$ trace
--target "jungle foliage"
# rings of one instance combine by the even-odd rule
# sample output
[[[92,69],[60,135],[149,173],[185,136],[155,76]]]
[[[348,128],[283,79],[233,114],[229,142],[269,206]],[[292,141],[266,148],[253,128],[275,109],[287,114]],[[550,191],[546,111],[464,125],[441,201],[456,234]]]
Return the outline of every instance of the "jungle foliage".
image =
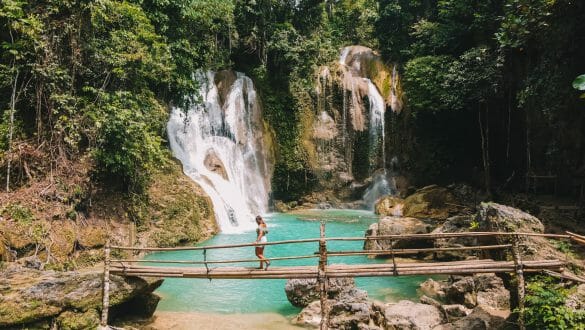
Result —
[[[585,116],[579,92],[570,87],[574,79],[585,70],[585,20],[585,3],[571,0],[232,0],[161,0],[37,1],[3,0],[0,9],[0,94],[2,102],[0,128],[0,175],[4,180],[11,171],[10,187],[15,188],[34,177],[47,174],[63,159],[91,158],[95,182],[133,193],[144,191],[152,171],[168,158],[164,129],[169,105],[187,105],[196,86],[191,74],[199,68],[240,70],[253,77],[260,92],[266,118],[277,133],[277,159],[273,187],[276,199],[295,199],[314,188],[315,179],[308,169],[309,156],[303,146],[302,127],[311,108],[315,68],[335,60],[344,45],[360,44],[380,50],[387,62],[400,65],[407,111],[400,115],[388,115],[388,129],[393,135],[386,154],[399,156],[400,168],[421,183],[459,180],[474,181],[487,187],[499,182],[519,183],[528,174],[559,174],[567,183],[585,167]]]

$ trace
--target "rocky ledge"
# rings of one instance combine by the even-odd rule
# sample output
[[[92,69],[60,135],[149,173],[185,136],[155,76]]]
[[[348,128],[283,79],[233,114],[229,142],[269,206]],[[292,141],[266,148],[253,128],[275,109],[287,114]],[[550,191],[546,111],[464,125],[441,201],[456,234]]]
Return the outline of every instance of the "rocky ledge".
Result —
[[[0,273],[0,328],[17,329],[25,328],[46,329],[52,328],[65,329],[87,329],[94,328],[98,325],[102,298],[102,271],[92,270],[73,272],[41,271],[22,267],[16,264],[9,264]],[[162,284],[163,280],[134,277],[125,278],[118,276],[111,276],[110,293],[110,317],[134,315],[140,317],[148,317],[152,315],[160,299],[153,291]]]
[[[405,300],[394,303],[386,303],[370,300],[365,291],[356,288],[352,278],[329,281],[328,303],[329,307],[329,328],[334,329],[421,329],[503,329],[510,314],[509,309],[510,294],[504,287],[502,280],[493,274],[484,274],[479,276],[451,278],[448,282],[427,281],[421,285],[421,290],[424,294],[418,303]],[[318,328],[321,321],[321,308],[315,280],[290,280],[285,287],[290,302],[305,308],[292,320],[295,324],[307,327]]]

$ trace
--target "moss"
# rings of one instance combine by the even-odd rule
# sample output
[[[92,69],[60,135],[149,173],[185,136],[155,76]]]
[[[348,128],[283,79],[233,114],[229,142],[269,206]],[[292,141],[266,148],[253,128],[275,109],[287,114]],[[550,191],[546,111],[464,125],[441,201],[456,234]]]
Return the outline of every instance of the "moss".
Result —
[[[57,318],[57,322],[59,326],[59,329],[66,330],[75,330],[90,329],[94,329],[98,326],[99,322],[99,315],[97,311],[92,309],[82,313],[78,313],[70,311],[67,311],[63,313]]]
[[[32,300],[27,303],[25,308],[23,308],[23,304],[18,304],[11,301],[3,301],[0,305],[0,327],[17,324],[24,324],[34,322],[38,320],[56,315],[61,311],[60,307],[45,304],[44,302],[36,300]]]
[[[201,188],[182,173],[178,164],[172,163],[155,176],[155,180],[149,190],[148,215],[152,229],[149,236],[148,245],[169,247],[198,241],[217,231],[211,201],[203,195]]]

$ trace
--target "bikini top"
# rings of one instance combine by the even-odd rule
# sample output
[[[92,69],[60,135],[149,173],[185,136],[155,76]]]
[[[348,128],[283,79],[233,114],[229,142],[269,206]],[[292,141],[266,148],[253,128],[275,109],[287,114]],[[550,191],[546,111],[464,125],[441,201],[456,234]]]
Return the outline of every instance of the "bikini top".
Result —
[[[268,234],[268,230],[266,226],[265,227],[259,226],[258,225],[257,232],[258,234],[261,231],[263,231],[263,234],[266,235]]]

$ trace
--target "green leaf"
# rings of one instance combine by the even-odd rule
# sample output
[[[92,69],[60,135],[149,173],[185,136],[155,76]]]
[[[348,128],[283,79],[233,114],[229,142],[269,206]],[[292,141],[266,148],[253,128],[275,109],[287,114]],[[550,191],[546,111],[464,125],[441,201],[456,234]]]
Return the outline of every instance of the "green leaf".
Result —
[[[573,88],[577,89],[582,91],[585,90],[585,74],[582,74],[575,79],[572,84]]]

